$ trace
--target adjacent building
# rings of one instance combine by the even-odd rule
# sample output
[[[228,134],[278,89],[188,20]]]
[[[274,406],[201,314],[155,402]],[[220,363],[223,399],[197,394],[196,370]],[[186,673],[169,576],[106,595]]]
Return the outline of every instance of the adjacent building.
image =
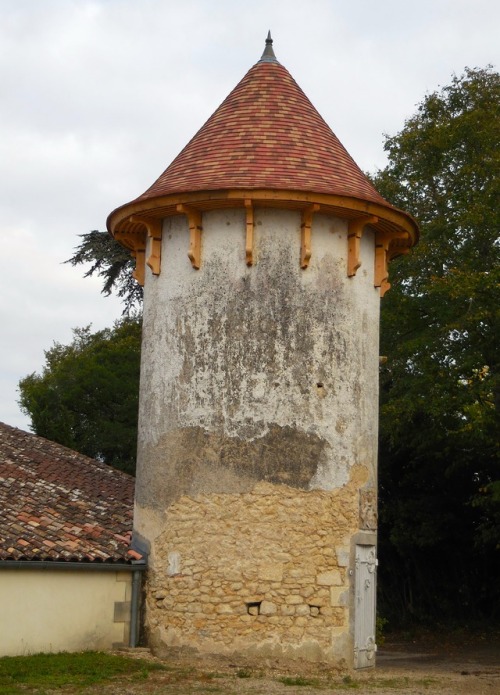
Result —
[[[134,491],[134,480],[131,476],[46,439],[0,423],[0,613],[2,617],[2,630],[0,634],[0,656],[6,656],[48,652],[109,649],[137,644],[138,637],[141,576],[145,566],[142,556],[130,548]]]

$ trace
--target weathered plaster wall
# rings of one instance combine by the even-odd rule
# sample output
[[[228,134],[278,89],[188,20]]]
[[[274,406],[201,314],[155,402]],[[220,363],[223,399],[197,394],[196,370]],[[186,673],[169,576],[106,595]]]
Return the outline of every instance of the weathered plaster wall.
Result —
[[[351,466],[360,463],[367,466],[374,483],[377,429],[379,296],[373,285],[373,237],[368,231],[362,243],[362,266],[355,278],[346,278],[347,222],[321,215],[314,217],[311,267],[300,270],[300,214],[292,211],[264,209],[256,211],[255,265],[249,268],[244,263],[244,210],[216,211],[204,214],[202,268],[195,272],[186,257],[188,245],[188,227],[183,215],[164,220],[161,275],[146,277],[135,529],[150,539],[159,533],[163,511],[182,494],[249,491],[258,480],[287,484],[300,489],[334,489],[347,483]]]
[[[136,538],[152,545],[148,623],[155,640],[220,650],[233,648],[293,650],[300,648],[332,657],[349,638],[348,596],[350,584],[346,569],[352,536],[361,528],[375,528],[379,292],[373,286],[373,234],[367,230],[361,243],[362,265],[355,278],[346,278],[347,222],[317,213],[313,223],[311,264],[305,271],[300,268],[300,213],[263,207],[255,211],[255,265],[245,266],[245,214],[243,210],[212,211],[203,215],[202,266],[195,272],[186,257],[189,233],[184,216],[164,220],[161,276],[147,275],[145,294],[135,521]],[[261,602],[258,616],[248,612],[248,604]]]
[[[2,629],[0,633],[0,656],[24,655],[41,652],[50,652],[112,649],[118,645],[127,645],[129,636],[131,580],[131,572],[109,572],[38,569],[0,570],[0,614],[2,618]]]

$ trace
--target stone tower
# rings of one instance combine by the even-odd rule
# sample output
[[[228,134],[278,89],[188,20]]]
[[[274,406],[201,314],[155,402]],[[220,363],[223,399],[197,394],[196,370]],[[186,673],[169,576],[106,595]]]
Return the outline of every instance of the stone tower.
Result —
[[[388,287],[387,260],[405,252],[415,243],[418,231],[411,217],[393,207],[379,195],[275,55],[269,38],[263,55],[154,184],[143,195],[111,212],[107,229],[136,256],[135,278],[145,286],[134,543],[149,554],[146,624],[151,645],[184,645],[207,651],[258,653],[327,660],[349,667],[371,666],[374,656],[379,298]]]

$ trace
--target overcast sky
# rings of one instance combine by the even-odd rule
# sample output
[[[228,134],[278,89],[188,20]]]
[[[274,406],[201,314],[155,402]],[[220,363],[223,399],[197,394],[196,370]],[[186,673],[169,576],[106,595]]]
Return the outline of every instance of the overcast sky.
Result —
[[[20,378],[43,367],[44,353],[54,342],[69,343],[72,328],[92,324],[95,330],[112,325],[122,310],[117,299],[101,297],[99,280],[83,279],[83,269],[64,265],[79,242],[78,235],[104,227],[110,211],[140,194],[155,180],[260,56],[268,29],[272,31],[277,59],[287,68],[360,166],[367,172],[384,166],[383,135],[399,132],[425,94],[449,83],[452,73],[462,74],[464,67],[500,66],[500,3],[496,0],[231,0],[0,0],[0,275],[3,289],[0,295],[0,421],[29,430],[29,419],[19,412],[17,385]]]

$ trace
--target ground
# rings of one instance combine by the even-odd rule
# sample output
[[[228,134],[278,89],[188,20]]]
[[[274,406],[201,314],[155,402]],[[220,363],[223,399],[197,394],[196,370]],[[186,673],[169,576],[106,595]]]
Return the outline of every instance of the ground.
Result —
[[[378,652],[377,667],[347,674],[340,673],[327,664],[259,658],[223,657],[212,655],[200,655],[191,650],[166,649],[162,654],[152,655],[147,648],[125,649],[114,654],[94,652],[44,654],[0,659],[0,695],[196,695],[200,694],[239,695],[338,695],[352,691],[365,695],[500,695],[500,633],[473,635],[464,630],[461,634],[432,633],[413,638],[406,635],[388,640]]]
[[[415,640],[389,640],[379,651],[376,668],[357,672],[350,676],[336,673],[325,664],[310,664],[302,662],[280,662],[274,659],[254,660],[201,656],[174,651],[163,655],[162,661],[170,670],[152,673],[144,682],[99,687],[99,695],[135,695],[139,693],[147,695],[182,695],[218,693],[222,695],[313,695],[357,692],[366,695],[434,695],[495,695],[500,692],[500,638],[481,636],[470,640],[456,634],[452,639],[445,636]],[[151,658],[146,652],[139,652],[137,656]]]

